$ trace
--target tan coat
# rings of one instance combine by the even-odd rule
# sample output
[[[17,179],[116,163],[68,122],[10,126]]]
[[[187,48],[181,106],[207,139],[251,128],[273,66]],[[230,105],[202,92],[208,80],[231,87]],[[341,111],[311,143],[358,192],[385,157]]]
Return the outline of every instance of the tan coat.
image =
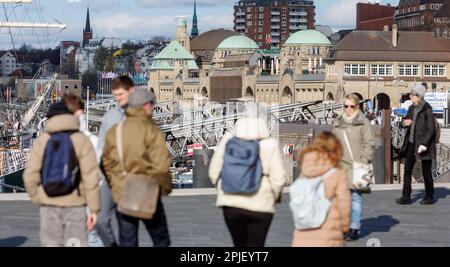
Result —
[[[276,140],[269,138],[266,121],[262,119],[250,118],[239,119],[236,124],[234,135],[242,139],[249,140],[264,140],[260,142],[260,156],[262,164],[263,173],[268,174],[268,177],[263,177],[261,182],[260,187],[256,193],[247,195],[226,194],[222,189],[220,175],[222,168],[225,153],[226,143],[234,136],[230,134],[226,134],[219,144],[217,149],[211,161],[209,171],[209,176],[213,184],[217,184],[218,195],[217,198],[217,207],[228,207],[244,209],[256,212],[271,213],[275,213],[275,207],[276,199],[280,194],[286,183],[285,171],[282,162],[280,149]]]
[[[344,137],[344,130],[347,134],[354,158],[357,162],[367,164],[373,162],[374,153],[375,149],[374,136],[369,120],[365,118],[364,114],[359,111],[358,114],[351,123],[348,123],[341,117],[337,119],[333,126],[333,132],[341,142],[343,150],[343,155],[341,163],[343,168],[347,173],[350,188],[353,186],[353,163],[348,149],[347,148]]]
[[[69,195],[58,197],[48,197],[41,184],[41,172],[45,149],[51,133],[66,131],[79,131],[79,121],[72,115],[58,115],[48,120],[46,127],[46,132],[37,139],[32,149],[29,164],[23,175],[25,187],[30,197],[35,204],[41,205],[61,207],[75,207],[88,205],[92,213],[98,213],[100,209],[99,172],[96,159],[95,151],[91,144],[90,140],[82,133],[74,133],[71,138],[77,159],[78,157],[81,173],[80,196],[77,189]]]
[[[332,200],[332,204],[325,222],[319,229],[301,231],[294,229],[292,247],[340,247],[344,246],[344,233],[349,231],[351,210],[351,197],[346,174],[342,169],[336,169],[338,170],[326,178],[324,182],[325,192],[328,199]],[[318,177],[328,172],[333,166],[327,161],[319,157],[316,152],[306,154],[301,165],[302,172],[301,177],[312,178]]]
[[[158,179],[162,189],[162,194],[167,196],[171,191],[172,181],[169,171],[171,162],[163,134],[143,109],[127,109],[127,118],[124,123],[123,128],[123,146],[124,162],[128,173],[137,174],[141,174]],[[116,125],[109,130],[106,136],[105,145],[102,158],[102,168],[106,176],[108,182],[112,189],[113,199],[115,203],[119,202],[125,182],[122,165],[118,155],[116,143]]]

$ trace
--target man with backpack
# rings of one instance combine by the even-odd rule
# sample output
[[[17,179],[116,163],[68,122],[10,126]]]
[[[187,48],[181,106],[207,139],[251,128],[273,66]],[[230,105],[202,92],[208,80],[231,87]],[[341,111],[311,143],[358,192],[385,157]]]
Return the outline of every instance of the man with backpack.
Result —
[[[23,175],[26,189],[33,202],[40,206],[40,231],[41,243],[43,247],[82,246],[87,246],[88,240],[88,230],[94,229],[100,207],[99,183],[95,152],[89,140],[83,133],[79,132],[79,122],[61,101],[51,107],[48,113],[45,133],[37,139],[32,149],[29,164]],[[86,206],[89,206],[90,213],[86,215]]]
[[[74,94],[67,94],[63,96],[62,101],[69,110],[78,120],[80,124],[79,130],[87,137],[88,137],[93,147],[96,148],[98,145],[98,137],[89,131],[86,115],[84,110],[85,106],[84,101],[78,96]],[[105,247],[96,229],[92,229],[94,230],[89,231],[88,242],[89,247]],[[98,159],[99,159],[99,155],[96,155]],[[87,208],[88,212],[89,214],[89,209]]]
[[[267,121],[258,110],[257,104],[247,104],[247,116],[237,121],[233,133],[227,133],[221,141],[210,163],[209,176],[212,183],[218,187],[217,206],[223,208],[224,218],[232,237],[235,247],[264,247],[266,238],[275,212],[275,205],[280,199],[282,190],[286,183],[285,173],[282,162],[280,149],[278,143],[275,139],[270,138]]]
[[[138,247],[138,227],[141,220],[144,224],[153,240],[154,247],[168,247],[171,243],[163,204],[160,196],[168,195],[171,191],[172,182],[169,170],[171,162],[164,137],[160,130],[154,123],[151,116],[156,98],[153,93],[143,90],[137,90],[129,96],[128,107],[126,113],[127,119],[112,128],[107,134],[102,159],[102,168],[111,187],[114,202],[117,206],[116,212],[119,228],[119,239],[121,247]]]
[[[101,127],[99,133],[99,137],[97,149],[97,154],[99,162],[103,151],[107,132],[115,125],[125,120],[126,116],[125,111],[128,105],[129,94],[134,91],[134,84],[131,78],[125,75],[112,80],[112,93],[118,105],[106,113],[102,119]],[[118,245],[111,224],[112,218],[115,212],[116,208],[109,185],[107,183],[103,173],[100,171],[101,179],[100,183],[101,197],[101,210],[98,217],[97,231],[102,240],[105,247],[117,247]]]
[[[434,182],[432,172],[432,163],[436,158],[436,143],[438,143],[440,134],[439,126],[433,113],[432,107],[424,99],[426,89],[423,85],[419,85],[411,90],[411,100],[413,104],[409,107],[408,114],[403,121],[403,125],[408,128],[403,146],[400,152],[401,156],[406,157],[405,164],[404,180],[403,193],[402,197],[396,200],[397,204],[402,205],[408,205],[412,204],[411,197],[412,192],[411,181],[412,174],[416,160],[421,160],[422,172],[424,178],[425,184],[426,195],[420,203],[422,205],[430,205],[434,204]]]

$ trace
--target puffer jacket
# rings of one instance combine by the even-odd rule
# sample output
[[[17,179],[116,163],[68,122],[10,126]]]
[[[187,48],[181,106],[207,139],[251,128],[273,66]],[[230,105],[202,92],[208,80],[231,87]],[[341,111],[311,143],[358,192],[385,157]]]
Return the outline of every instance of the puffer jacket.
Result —
[[[145,175],[158,180],[162,190],[162,194],[166,195],[171,192],[172,182],[169,170],[171,162],[164,137],[160,130],[154,123],[150,116],[149,117],[143,109],[128,109],[126,113],[127,118],[124,122],[123,129],[123,152],[125,168],[128,173]],[[102,158],[101,164],[107,180],[112,189],[113,199],[115,203],[119,202],[125,183],[124,169],[118,156],[116,141],[116,125],[107,132]]]
[[[237,121],[234,130],[234,134],[227,133],[221,141],[210,163],[209,174],[210,179],[213,184],[217,184],[217,192],[218,190],[217,203],[217,207],[228,207],[244,209],[255,212],[274,213],[276,201],[287,181],[282,162],[280,149],[277,141],[268,137],[270,136],[267,127],[267,123],[264,119],[254,118],[244,118]],[[247,195],[226,194],[222,189],[220,176],[222,169],[227,142],[234,136],[246,140],[260,140],[260,157],[262,164],[263,172],[269,176],[263,176],[257,193]]]
[[[324,223],[320,228],[311,230],[294,230],[293,237],[292,246],[297,247],[339,247],[344,246],[344,232],[349,231],[351,208],[351,198],[346,172],[341,169],[337,169],[334,173],[324,179],[324,183],[325,193],[326,197],[332,201],[332,205],[329,210],[328,215]],[[306,179],[315,178],[323,175],[333,168],[330,162],[319,156],[316,152],[312,152],[305,155],[301,167],[302,172],[299,179]]]
[[[347,173],[350,188],[353,188],[353,162],[352,160],[344,138],[344,130],[347,134],[348,138],[353,154],[354,160],[360,163],[368,164],[372,162],[373,160],[375,148],[374,137],[369,121],[362,112],[358,112],[358,115],[353,119],[352,123],[348,123],[341,117],[335,121],[332,132],[337,136],[341,143],[343,151],[343,155],[341,163],[342,167]]]
[[[95,151],[88,138],[82,132],[74,133],[71,138],[77,159],[78,157],[81,174],[81,182],[79,187],[80,195],[77,190],[68,195],[59,197],[48,197],[41,184],[41,176],[42,164],[47,143],[53,133],[64,131],[78,131],[80,126],[76,117],[72,115],[59,115],[47,120],[45,132],[36,141],[31,152],[31,156],[29,164],[24,173],[23,177],[26,190],[34,203],[40,205],[62,207],[75,207],[87,205],[93,213],[98,213],[100,209],[100,200],[99,181],[98,174],[99,172],[96,159]]]

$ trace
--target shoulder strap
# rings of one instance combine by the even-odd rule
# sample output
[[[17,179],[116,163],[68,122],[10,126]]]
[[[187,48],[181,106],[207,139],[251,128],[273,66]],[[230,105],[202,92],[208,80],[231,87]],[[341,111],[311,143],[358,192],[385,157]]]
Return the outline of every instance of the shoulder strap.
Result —
[[[124,174],[128,173],[127,172],[125,168],[123,152],[123,143],[122,139],[123,131],[122,132],[123,126],[123,122],[119,123],[118,122],[116,129],[116,145],[119,158],[121,164],[124,170]]]
[[[354,161],[354,157],[352,151],[348,137],[345,129],[344,128],[343,133],[344,139],[352,161]]]

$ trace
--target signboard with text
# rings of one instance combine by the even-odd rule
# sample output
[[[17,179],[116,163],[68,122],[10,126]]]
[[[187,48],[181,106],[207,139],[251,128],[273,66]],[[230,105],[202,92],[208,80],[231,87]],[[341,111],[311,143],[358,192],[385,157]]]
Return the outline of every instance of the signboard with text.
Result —
[[[443,113],[444,109],[448,109],[449,103],[449,93],[426,93],[424,98],[426,102],[427,102],[432,106],[434,114],[435,113]]]

